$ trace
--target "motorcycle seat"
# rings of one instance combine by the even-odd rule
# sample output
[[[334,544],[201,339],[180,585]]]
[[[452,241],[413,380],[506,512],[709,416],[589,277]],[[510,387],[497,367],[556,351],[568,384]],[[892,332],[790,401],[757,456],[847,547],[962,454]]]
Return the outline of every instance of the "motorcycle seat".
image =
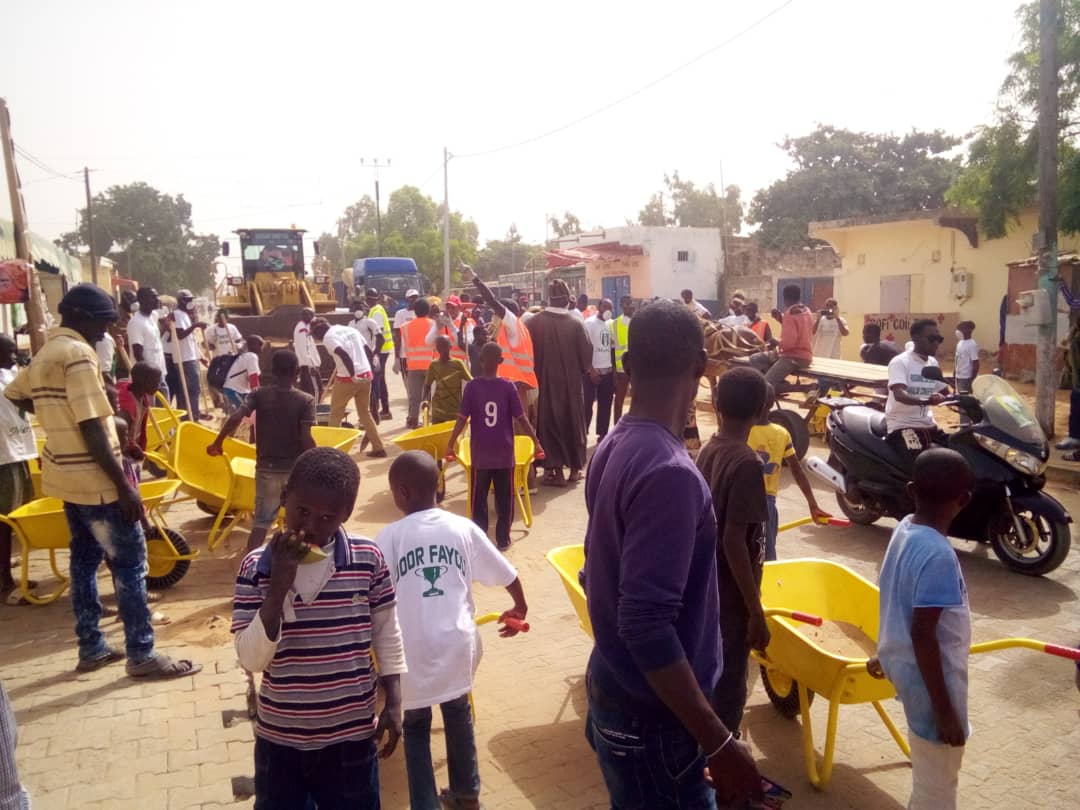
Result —
[[[869,426],[873,435],[883,439],[887,437],[888,431],[887,425],[884,413],[876,412],[873,416],[869,417]]]
[[[887,425],[884,413],[865,406],[855,406],[843,409],[840,413],[845,430],[857,446],[861,447],[863,451],[898,469],[905,469],[907,465],[906,460],[897,454],[886,440]]]

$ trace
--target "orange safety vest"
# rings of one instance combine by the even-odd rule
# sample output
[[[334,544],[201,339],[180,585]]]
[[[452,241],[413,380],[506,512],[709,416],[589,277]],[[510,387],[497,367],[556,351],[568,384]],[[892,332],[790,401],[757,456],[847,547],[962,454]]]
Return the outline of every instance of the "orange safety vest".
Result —
[[[538,388],[538,382],[535,372],[533,346],[530,334],[525,325],[519,318],[517,322],[518,338],[518,345],[515,349],[510,346],[505,328],[499,328],[496,340],[498,344],[502,349],[502,362],[499,368],[499,376],[515,382],[521,382],[532,388]]]
[[[426,342],[427,335],[431,327],[431,319],[426,317],[419,317],[405,323],[401,330],[408,370],[413,371],[425,371],[430,367],[433,357],[433,349]]]
[[[757,335],[760,340],[764,343],[766,339],[766,331],[768,328],[767,322],[760,318],[757,322],[749,324],[750,329]]]
[[[464,323],[464,318],[460,314],[453,322],[456,333],[443,326],[441,333],[447,336],[451,343],[451,358],[460,360],[464,362],[467,361],[467,355],[465,351],[459,344],[459,335]]]

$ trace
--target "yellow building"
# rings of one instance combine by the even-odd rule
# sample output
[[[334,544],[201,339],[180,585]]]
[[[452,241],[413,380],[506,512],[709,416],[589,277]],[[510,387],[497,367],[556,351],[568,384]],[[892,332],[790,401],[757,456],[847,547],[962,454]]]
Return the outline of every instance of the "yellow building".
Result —
[[[946,340],[940,356],[950,356],[955,346],[954,324],[967,319],[976,322],[975,340],[985,352],[994,353],[998,347],[1000,307],[1008,288],[1008,264],[1031,255],[1032,236],[1038,228],[1035,209],[1025,211],[1004,238],[987,240],[978,231],[974,214],[949,208],[921,212],[810,223],[809,236],[828,242],[841,258],[841,267],[835,277],[835,296],[853,334],[842,343],[843,359],[858,360],[862,324],[868,320],[883,321],[883,337],[887,337],[892,323],[895,342],[901,345],[909,338],[902,332],[912,315],[937,317]],[[1014,302],[1010,303],[1006,342],[1034,342],[1034,330],[1024,326]],[[1059,245],[1062,251],[1078,249],[1080,239],[1062,234]],[[1067,331],[1068,317],[1058,319]]]

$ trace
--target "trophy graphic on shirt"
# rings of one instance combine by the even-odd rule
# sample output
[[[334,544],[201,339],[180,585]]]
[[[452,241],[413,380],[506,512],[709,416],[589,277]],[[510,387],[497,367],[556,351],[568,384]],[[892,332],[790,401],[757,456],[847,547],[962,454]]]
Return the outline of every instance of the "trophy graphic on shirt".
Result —
[[[437,564],[415,569],[415,573],[428,581],[429,588],[421,594],[424,598],[445,595],[445,592],[437,587],[436,583],[441,576],[447,572],[448,568],[446,565]]]

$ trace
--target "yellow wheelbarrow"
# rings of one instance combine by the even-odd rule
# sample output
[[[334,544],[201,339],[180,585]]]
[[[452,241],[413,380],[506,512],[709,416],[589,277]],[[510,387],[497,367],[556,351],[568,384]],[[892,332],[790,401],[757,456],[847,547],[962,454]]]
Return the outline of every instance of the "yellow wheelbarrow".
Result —
[[[69,587],[69,579],[57,566],[56,551],[69,549],[70,533],[61,500],[51,497],[43,497],[26,504],[6,515],[0,515],[0,522],[8,525],[21,547],[20,585],[23,596],[33,604],[47,604],[59,598]],[[161,501],[174,493],[179,482],[171,480],[141,482],[139,490],[152,529],[146,539],[148,560],[147,589],[159,590],[170,587],[180,581],[190,568],[190,561],[198,557],[198,551],[192,552],[184,536],[166,525],[160,511]],[[29,560],[33,551],[47,551],[53,573],[59,584],[49,595],[41,596],[31,593],[29,587]]]
[[[512,487],[526,527],[531,528],[533,521],[533,515],[528,485],[528,477],[529,469],[535,457],[535,447],[532,439],[526,436],[514,436],[515,462]],[[472,482],[471,443],[467,440],[459,440],[455,453],[456,459],[465,472],[467,492],[467,516],[472,517]]]
[[[822,619],[852,626],[876,646],[879,620],[879,590],[874,584],[841,564],[821,559],[801,559],[765,563],[761,599],[766,608],[771,639],[765,653],[753,652],[752,657],[760,664],[764,687],[775,708],[789,718],[802,717],[802,746],[809,781],[818,789],[826,788],[831,777],[840,704],[871,703],[901,751],[909,757],[910,747],[881,703],[897,694],[891,682],[868,672],[869,654],[848,655],[841,653],[824,639],[809,638],[797,621],[821,624]],[[972,645],[971,654],[1014,647],[1024,647],[1080,661],[1080,651],[1028,639],[1008,638]],[[819,770],[809,709],[815,692],[829,700],[825,745]]]
[[[449,439],[456,421],[446,421],[430,425],[430,413],[427,403],[422,403],[422,425],[391,440],[404,451],[416,450],[428,453],[436,462],[439,468],[439,474],[437,488],[437,499],[440,503],[445,496],[445,477],[446,467],[445,460],[449,447]]]

